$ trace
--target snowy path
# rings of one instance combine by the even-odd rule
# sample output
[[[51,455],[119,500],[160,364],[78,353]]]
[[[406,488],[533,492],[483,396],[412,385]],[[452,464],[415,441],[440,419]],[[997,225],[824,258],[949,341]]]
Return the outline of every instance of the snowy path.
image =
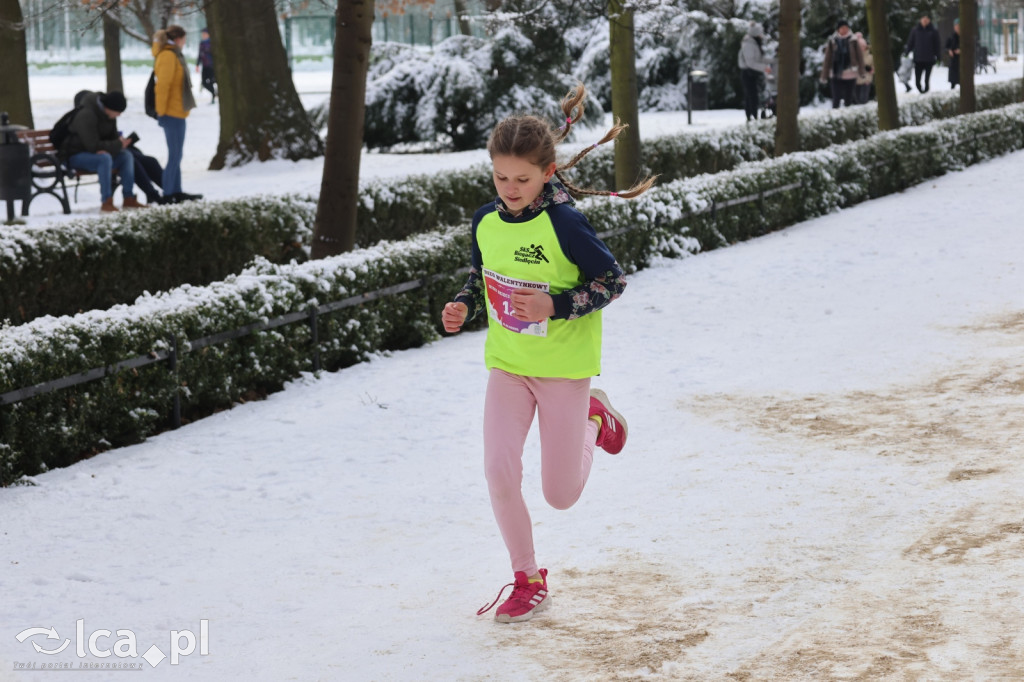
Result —
[[[570,512],[556,512],[540,502],[535,433],[528,443],[526,494],[533,510],[540,561],[550,569],[554,606],[529,624],[505,627],[473,614],[511,577],[486,497],[480,461],[479,419],[483,394],[482,333],[467,334],[315,379],[306,376],[284,392],[38,478],[39,487],[0,490],[0,680],[52,680],[57,674],[14,670],[15,663],[137,661],[151,680],[437,680],[786,679],[1018,679],[1024,675],[1022,465],[1018,435],[1024,427],[1024,241],[1021,236],[1021,152],[764,238],[635,274],[624,298],[606,311],[604,386],[630,420],[631,441],[621,457],[599,456],[583,499]],[[152,645],[169,655],[171,630],[200,632],[200,620],[209,620],[209,648],[151,668],[139,659],[78,657],[74,633],[79,618],[84,632],[132,630],[141,655]],[[26,628],[54,626],[61,639],[14,638]],[[36,654],[29,642],[55,649],[65,637],[73,641],[60,655]],[[97,649],[112,649],[119,635],[99,635]]]

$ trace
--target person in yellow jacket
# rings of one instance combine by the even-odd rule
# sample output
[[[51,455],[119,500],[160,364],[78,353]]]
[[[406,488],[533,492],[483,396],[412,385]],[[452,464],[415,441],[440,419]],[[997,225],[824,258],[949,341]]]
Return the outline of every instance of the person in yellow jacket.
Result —
[[[186,31],[180,25],[172,25],[155,33],[153,37],[152,51],[155,58],[154,72],[155,78],[155,103],[159,125],[164,129],[168,150],[168,159],[164,169],[163,182],[164,195],[174,201],[195,197],[183,194],[181,186],[181,169],[187,117],[196,104],[192,93],[189,72],[182,50],[186,41]]]

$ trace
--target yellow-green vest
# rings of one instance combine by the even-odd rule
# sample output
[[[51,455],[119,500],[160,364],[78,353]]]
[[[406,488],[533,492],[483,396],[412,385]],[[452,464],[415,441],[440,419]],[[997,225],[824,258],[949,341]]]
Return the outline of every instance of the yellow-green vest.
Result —
[[[601,310],[575,319],[548,319],[547,336],[540,337],[508,330],[492,317],[488,316],[489,327],[485,347],[486,368],[498,368],[513,374],[535,377],[586,378],[600,373],[602,327]],[[584,280],[581,270],[565,256],[547,211],[542,211],[533,219],[523,222],[505,222],[495,210],[485,215],[477,226],[476,239],[484,268],[514,279],[548,283],[550,294],[556,294],[580,285]]]

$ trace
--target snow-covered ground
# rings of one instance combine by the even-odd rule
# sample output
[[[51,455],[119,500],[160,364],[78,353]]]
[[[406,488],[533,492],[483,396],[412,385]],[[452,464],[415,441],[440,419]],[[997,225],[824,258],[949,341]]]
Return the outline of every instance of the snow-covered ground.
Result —
[[[509,626],[475,614],[512,575],[491,513],[481,463],[484,332],[467,333],[320,377],[305,376],[278,394],[36,478],[37,486],[0,489],[0,680],[52,680],[58,675],[17,666],[135,664],[152,680],[654,680],[1019,679],[1024,671],[1024,500],[1019,435],[1024,427],[1024,241],[1020,237],[1022,151],[1004,157],[756,240],[635,273],[624,296],[605,311],[604,374],[596,379],[630,420],[630,443],[617,458],[599,453],[586,492],[573,510],[555,511],[542,502],[536,432],[528,439],[524,491],[533,514],[539,559],[550,571],[553,607],[529,623]],[[211,196],[316,189],[316,163],[277,162],[221,173],[205,172],[196,138],[216,139],[214,106],[191,118],[185,188]],[[456,167],[473,155],[368,156],[364,166],[371,175]],[[193,635],[195,650],[157,665],[117,654],[187,650]],[[685,113],[643,118],[685,129]],[[146,141],[160,132],[141,115],[134,126]],[[711,126],[721,112],[702,112],[694,120]],[[54,628],[54,638],[25,630]],[[33,82],[34,93],[58,88]]]

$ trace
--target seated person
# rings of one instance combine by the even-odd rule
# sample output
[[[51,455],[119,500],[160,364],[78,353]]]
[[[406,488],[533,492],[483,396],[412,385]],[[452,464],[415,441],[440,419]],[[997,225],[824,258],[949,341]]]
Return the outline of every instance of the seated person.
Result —
[[[82,97],[80,110],[76,113],[69,126],[69,135],[59,151],[61,158],[66,159],[69,167],[97,173],[99,178],[103,212],[117,212],[113,199],[112,177],[115,170],[119,174],[124,197],[122,207],[129,209],[146,208],[134,197],[134,157],[125,149],[131,144],[118,133],[116,118],[126,109],[126,101],[122,93],[113,91],[109,93],[87,93]]]
[[[134,141],[130,141],[127,150],[132,156],[134,161],[134,183],[146,196],[149,204],[172,204],[186,201],[203,199],[203,194],[195,194],[181,193],[165,197],[160,194],[163,187],[163,169],[158,160],[154,157],[145,154]],[[74,96],[74,107],[80,107],[86,95],[95,94],[88,90],[81,90]]]
[[[146,155],[142,150],[138,148],[137,143],[132,143],[127,149],[132,156],[134,161],[135,184],[142,190],[150,204],[159,204],[168,203],[157,188],[162,188],[162,180],[163,170],[158,160],[151,156]]]

